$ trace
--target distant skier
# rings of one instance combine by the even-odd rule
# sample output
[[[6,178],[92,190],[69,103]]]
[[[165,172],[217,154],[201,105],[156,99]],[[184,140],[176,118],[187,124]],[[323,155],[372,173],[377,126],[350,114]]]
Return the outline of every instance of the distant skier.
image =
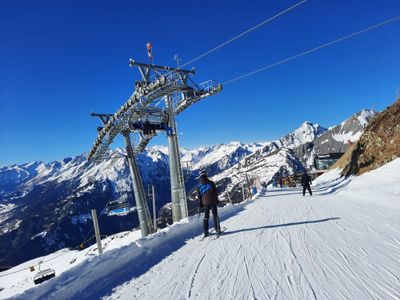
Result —
[[[214,182],[208,179],[206,171],[201,171],[199,178],[199,185],[197,189],[198,194],[199,198],[199,203],[200,207],[204,208],[205,211],[203,223],[203,229],[205,237],[209,235],[209,220],[210,210],[212,211],[215,230],[218,236],[221,232],[217,208],[218,203],[219,203],[217,190]]]
[[[310,185],[312,183],[311,179],[307,173],[308,172],[304,172],[302,175],[301,180],[301,184],[303,187],[303,196],[305,196],[306,190],[306,188],[309,192],[310,196],[312,196],[312,193]]]
[[[151,134],[151,129],[150,127],[151,125],[148,119],[147,118],[143,124],[143,134],[146,135]]]

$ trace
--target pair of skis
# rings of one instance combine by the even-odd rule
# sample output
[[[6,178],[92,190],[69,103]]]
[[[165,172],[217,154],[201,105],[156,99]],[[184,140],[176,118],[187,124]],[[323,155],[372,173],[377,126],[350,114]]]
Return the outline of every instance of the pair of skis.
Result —
[[[225,227],[221,227],[220,234],[214,233],[215,232],[215,228],[214,228],[210,231],[209,235],[205,236],[204,234],[201,238],[200,236],[200,241],[202,241],[207,238],[211,239],[209,240],[218,239],[223,233],[224,232],[225,232],[227,228]]]

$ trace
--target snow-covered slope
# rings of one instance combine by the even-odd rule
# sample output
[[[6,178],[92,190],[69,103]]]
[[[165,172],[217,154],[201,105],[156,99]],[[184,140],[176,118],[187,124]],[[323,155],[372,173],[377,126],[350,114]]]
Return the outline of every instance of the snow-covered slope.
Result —
[[[223,236],[218,239],[212,237],[200,242],[201,224],[196,223],[196,218],[177,224],[145,239],[141,239],[132,232],[105,239],[106,251],[102,256],[97,256],[94,247],[81,252],[60,252],[44,258],[44,267],[54,267],[58,276],[30,290],[34,273],[24,268],[36,263],[31,262],[0,273],[0,299],[19,294],[15,299],[91,299],[103,297],[109,299],[307,299],[398,299],[400,295],[399,283],[400,273],[400,233],[398,229],[400,225],[400,158],[380,168],[358,177],[338,178],[338,172],[332,172],[320,180],[320,184],[313,187],[314,197],[302,197],[298,189],[294,188],[264,191],[257,200],[250,200],[242,204],[225,207],[221,214],[222,226],[227,228]]]

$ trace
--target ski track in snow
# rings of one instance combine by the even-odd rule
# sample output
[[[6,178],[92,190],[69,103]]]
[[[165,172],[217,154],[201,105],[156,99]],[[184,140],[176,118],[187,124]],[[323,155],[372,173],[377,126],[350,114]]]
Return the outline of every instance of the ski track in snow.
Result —
[[[178,270],[180,278],[192,278],[190,285],[190,293],[184,295],[175,290],[172,295],[165,286],[176,281],[176,269],[170,261],[164,261],[156,267],[162,271],[155,276],[151,273],[145,273],[140,277],[131,281],[123,293],[115,292],[110,298],[119,298],[126,299],[130,297],[149,299],[160,298],[189,299],[289,299],[347,299],[351,298],[368,299],[395,299],[400,296],[397,277],[375,276],[383,271],[382,265],[399,274],[399,248],[390,239],[381,244],[380,231],[375,231],[385,217],[384,211],[378,220],[375,215],[367,224],[368,216],[365,211],[360,211],[361,218],[351,219],[355,208],[349,203],[341,202],[342,208],[323,197],[303,198],[298,195],[286,195],[281,192],[278,196],[262,198],[251,204],[240,215],[224,222],[228,229],[226,235],[205,245],[191,242],[172,255],[177,260],[199,261],[197,265],[188,264]],[[353,231],[348,237],[342,234],[346,231]],[[290,220],[296,220],[299,224],[291,224]],[[159,282],[165,282],[163,286],[157,288]],[[353,220],[358,222],[359,226],[354,226]],[[259,226],[260,219],[264,221],[263,225]],[[368,248],[374,255],[368,255]],[[393,226],[390,234],[394,234]]]
[[[185,295],[177,291],[172,294],[164,287],[175,281],[176,268],[168,261],[164,261],[156,267],[162,271],[155,276],[148,272],[136,279],[132,280],[122,293],[114,292],[109,299],[134,297],[144,299],[164,298],[185,299],[346,299],[354,298],[363,299],[396,299],[400,297],[398,276],[399,272],[400,250],[397,243],[395,225],[400,225],[395,213],[389,216],[387,210],[373,211],[361,208],[349,199],[331,201],[328,196],[304,197],[288,192],[289,196],[282,192],[256,200],[237,216],[224,222],[228,229],[225,235],[219,239],[202,245],[192,241],[172,255],[178,260],[199,261],[198,265],[188,264],[178,270],[180,278],[192,278],[190,285],[190,293]],[[386,234],[382,236],[381,227],[386,228]],[[165,282],[164,286],[157,288],[159,282]]]
[[[400,186],[388,199],[386,194],[380,198],[368,181],[362,186],[357,178],[354,183],[349,180],[335,180],[315,188],[314,196],[303,197],[299,188],[273,190],[248,203],[223,209],[221,215],[221,226],[227,226],[226,232],[217,240],[214,235],[200,242],[200,235],[192,239],[193,229],[200,234],[201,223],[195,224],[196,216],[188,223],[172,229],[163,236],[139,242],[140,251],[127,244],[121,252],[121,248],[82,264],[38,287],[16,296],[17,299],[135,299],[400,299],[400,197],[398,193]],[[386,188],[382,182],[382,192]],[[397,164],[400,168],[400,159]]]

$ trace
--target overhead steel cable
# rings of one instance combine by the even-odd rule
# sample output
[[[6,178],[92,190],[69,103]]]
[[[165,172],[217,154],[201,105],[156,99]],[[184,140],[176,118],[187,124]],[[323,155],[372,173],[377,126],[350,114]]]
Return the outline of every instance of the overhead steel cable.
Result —
[[[337,43],[351,38],[360,34],[371,30],[387,24],[395,21],[400,20],[400,15],[368,27],[359,31],[349,34],[334,40],[313,48],[284,59],[278,61],[274,63],[260,68],[244,74],[233,78],[222,83],[224,85],[226,85],[255,74],[282,64],[300,57],[306,55]]]
[[[254,26],[237,35],[233,37],[213,48],[201,54],[180,66],[175,70],[167,74],[168,75],[204,57],[231,43],[232,42],[253,31],[264,25],[285,14],[306,2],[308,0],[303,0],[282,11],[278,13],[273,16],[266,19]]]

